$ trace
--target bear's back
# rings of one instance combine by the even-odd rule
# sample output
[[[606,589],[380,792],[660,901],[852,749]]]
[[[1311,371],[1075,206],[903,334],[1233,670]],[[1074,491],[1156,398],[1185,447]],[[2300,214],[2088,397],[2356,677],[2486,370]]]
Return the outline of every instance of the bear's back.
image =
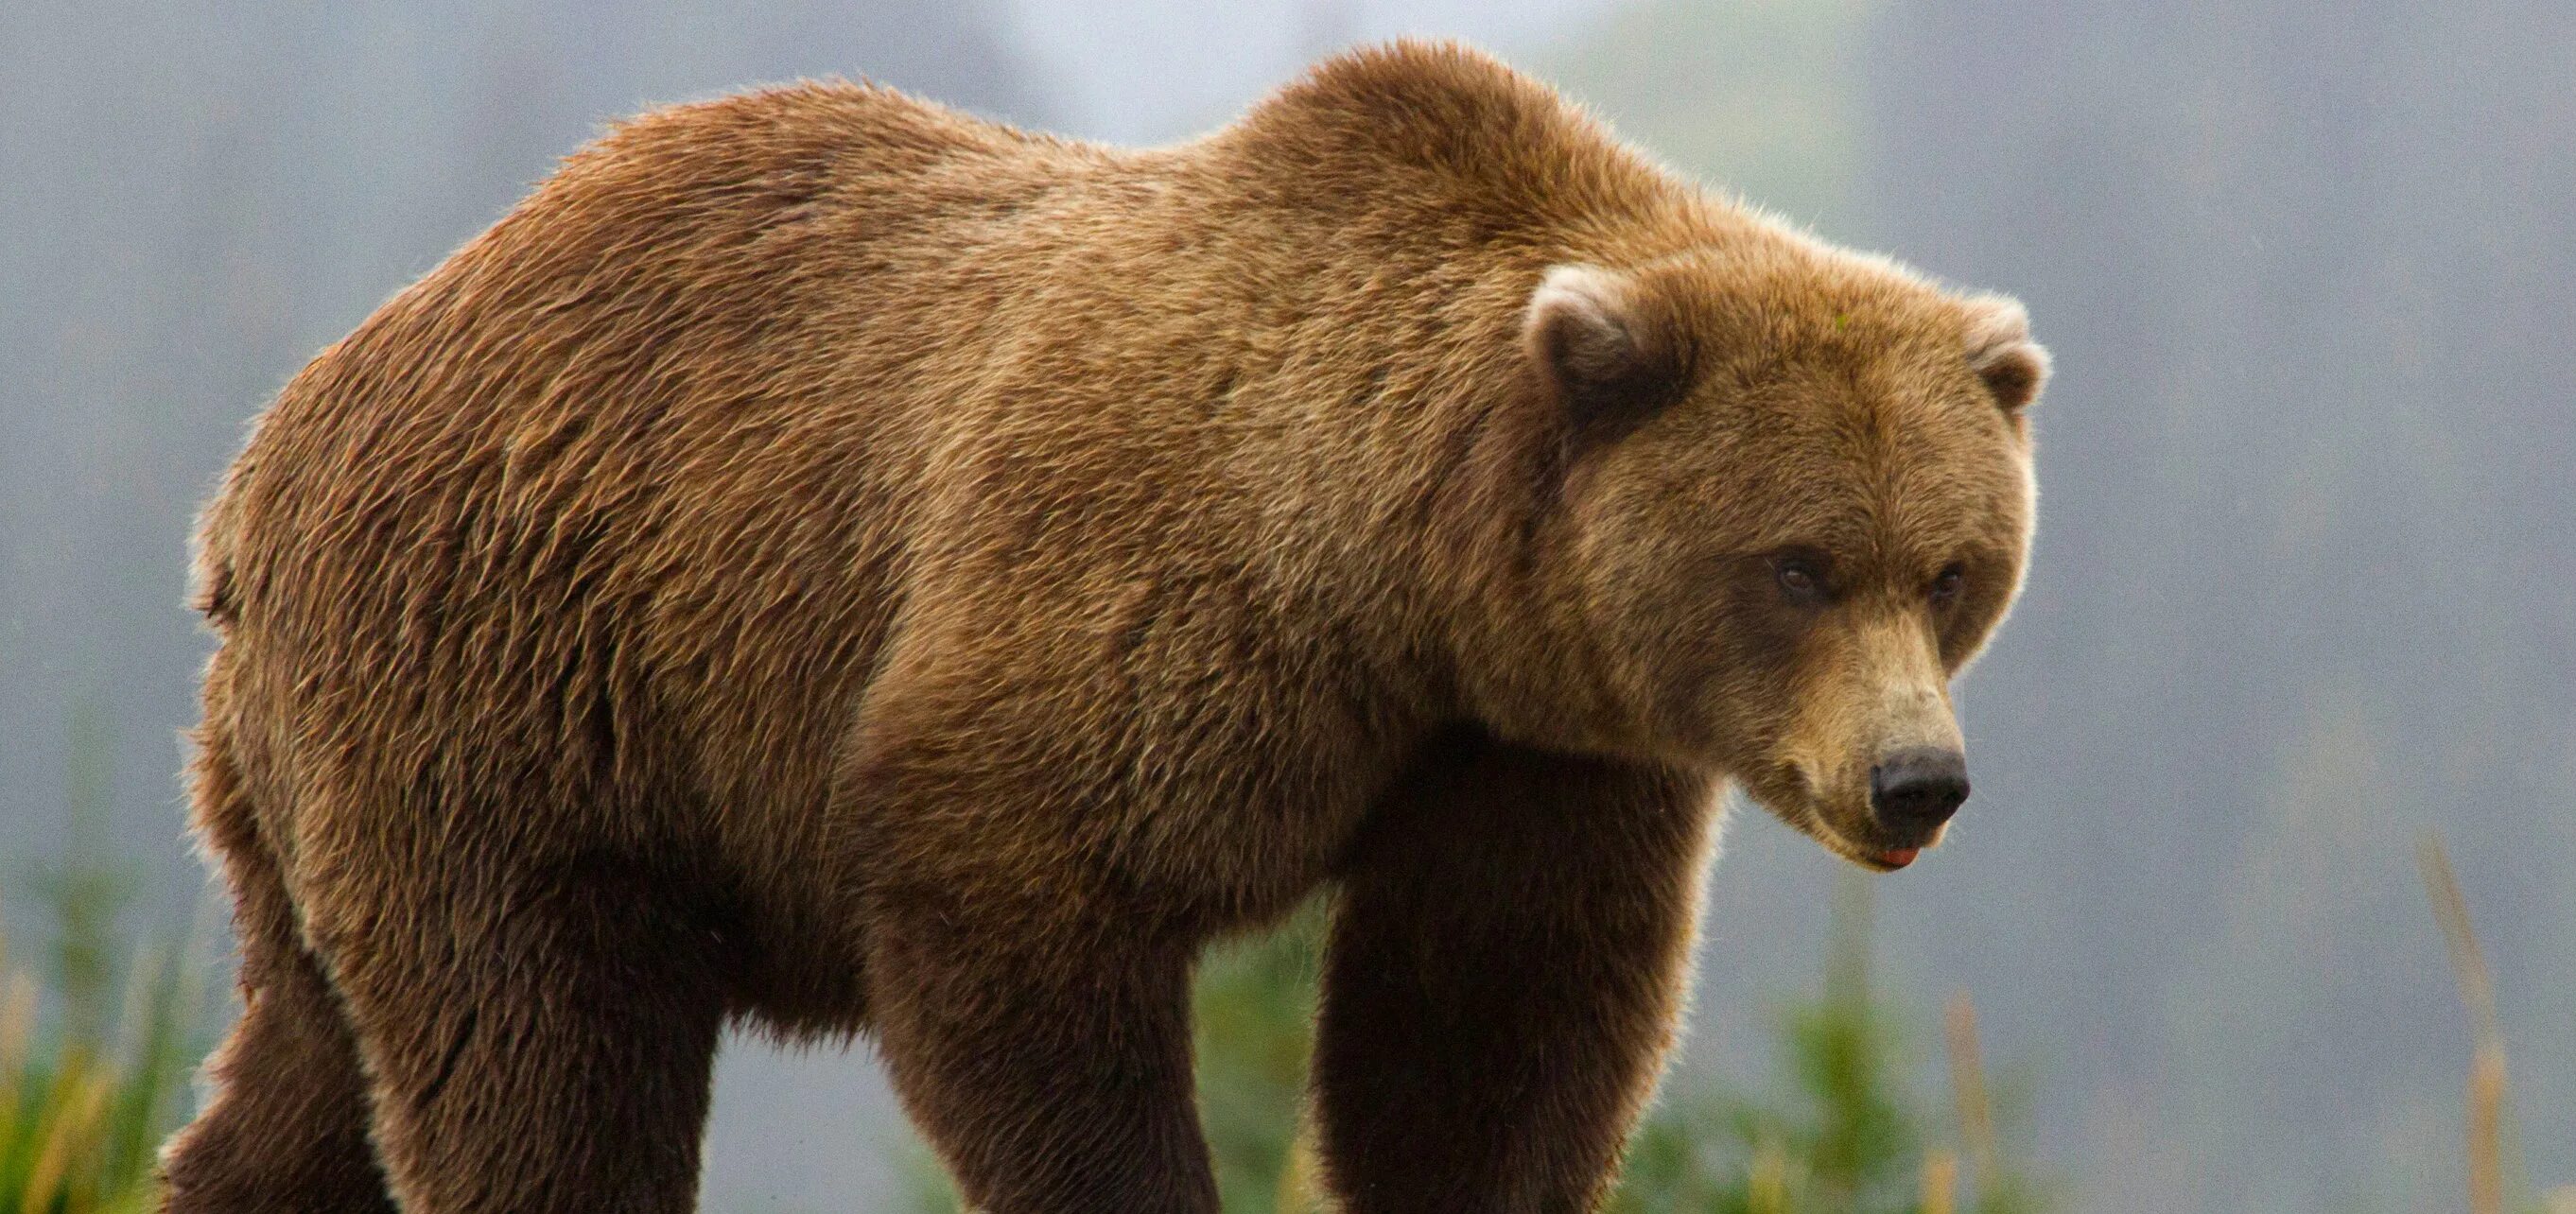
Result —
[[[1004,241],[1017,209],[1111,163],[1103,153],[1012,131],[869,86],[806,84],[659,111],[626,123],[571,158],[513,211],[312,361],[267,410],[202,525],[198,598],[227,634],[228,664],[262,666],[255,683],[280,693],[243,708],[277,718],[265,733],[385,765],[445,763],[444,782],[546,781],[572,795],[694,788],[711,798],[772,797],[784,791],[705,786],[715,773],[689,758],[721,746],[764,753],[763,770],[807,777],[828,766],[829,734],[883,635],[940,384],[972,374],[963,318],[989,306],[971,282],[936,299],[916,289],[923,277],[979,241]],[[419,784],[420,770],[383,770],[391,784]]]

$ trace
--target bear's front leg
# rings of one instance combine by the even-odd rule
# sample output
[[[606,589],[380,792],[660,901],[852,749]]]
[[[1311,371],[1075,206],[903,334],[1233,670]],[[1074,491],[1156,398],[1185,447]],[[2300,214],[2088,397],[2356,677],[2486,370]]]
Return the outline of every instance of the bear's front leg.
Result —
[[[1715,791],[1710,781],[1652,767],[1544,753],[1478,739],[1445,748],[1407,780],[1373,820],[1344,880],[1328,949],[1315,1066],[1315,1111],[1327,1183],[1348,1214],[1581,1214],[1607,1195],[1627,1132],[1650,1095],[1683,1000]]]
[[[1187,988],[1189,948],[1113,922],[1081,923],[1081,904],[970,905],[970,898],[938,896],[880,910],[869,959],[872,1010],[881,1053],[909,1113],[940,1152],[971,1209],[990,1214],[1215,1214],[1219,1202],[1193,1099]]]
[[[866,856],[867,999],[872,1030],[894,1086],[913,1121],[940,1154],[970,1208],[984,1214],[1216,1214],[1219,1198],[1195,1109],[1187,981],[1198,941],[1184,913],[1142,895],[1117,857],[1136,808],[1088,764],[1109,748],[1074,736],[1017,737],[974,679],[967,694],[940,694],[956,684],[898,664],[836,778],[853,820],[867,823],[855,849]],[[1026,706],[1025,693],[999,702]]]

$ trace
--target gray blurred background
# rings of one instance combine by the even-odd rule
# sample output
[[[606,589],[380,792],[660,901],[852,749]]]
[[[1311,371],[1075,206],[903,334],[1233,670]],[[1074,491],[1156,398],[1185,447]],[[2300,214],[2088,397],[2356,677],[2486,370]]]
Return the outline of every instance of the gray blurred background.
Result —
[[[2317,4],[2288,0],[2005,0],[1925,6],[1889,0],[1384,0],[1374,3],[1016,0],[740,0],[340,3],[0,2],[0,912],[77,844],[119,856],[150,892],[138,915],[183,918],[206,887],[182,833],[175,772],[206,637],[181,608],[187,521],[254,413],[304,360],[498,214],[604,120],[650,105],[801,75],[865,75],[1026,124],[1122,142],[1168,141],[1218,124],[1320,52],[1406,32],[1467,37],[1559,82],[1669,162],[1852,243],[2027,300],[2060,371],[2041,413],[2044,526],[2027,599],[1964,693],[1979,795],[1941,854],[1877,885],[1886,982],[1923,1007],[1972,992],[1993,1054],[2025,1064],[2041,1150],[2087,1211],[2412,1210],[2455,1205],[2468,1033],[2411,865],[2413,840],[2432,827],[2449,842],[2496,971],[2525,1153],[2543,1185],[2576,1182],[2576,285],[2576,8],[2555,0]],[[863,1051],[785,1054],[746,1040],[726,1052],[705,1184],[711,1209],[874,1209],[898,1191],[907,1134]],[[1813,984],[1834,862],[1756,813],[1738,813],[1714,881],[1688,1071],[1758,1074],[1777,994]]]

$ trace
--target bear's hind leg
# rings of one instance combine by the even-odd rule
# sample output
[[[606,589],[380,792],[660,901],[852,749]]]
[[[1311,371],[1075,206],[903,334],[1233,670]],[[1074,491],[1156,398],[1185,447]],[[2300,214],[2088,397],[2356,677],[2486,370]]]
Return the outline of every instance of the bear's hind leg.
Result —
[[[326,946],[374,1081],[375,1137],[394,1191],[409,1214],[550,1210],[681,1212],[694,1208],[701,1142],[726,999],[718,965],[719,935],[677,906],[687,887],[611,861],[595,860],[517,874],[465,898],[452,891],[392,899],[406,913],[377,917],[366,934]]]
[[[164,1208],[172,1214],[290,1210],[359,1214],[394,1210],[369,1140],[369,1101],[358,1057],[339,1001],[297,934],[291,906],[273,861],[261,846],[225,755],[210,745],[195,765],[200,829],[223,864],[235,897],[234,916],[243,956],[240,977],[246,1011],[207,1066],[215,1097],[163,1152]]]

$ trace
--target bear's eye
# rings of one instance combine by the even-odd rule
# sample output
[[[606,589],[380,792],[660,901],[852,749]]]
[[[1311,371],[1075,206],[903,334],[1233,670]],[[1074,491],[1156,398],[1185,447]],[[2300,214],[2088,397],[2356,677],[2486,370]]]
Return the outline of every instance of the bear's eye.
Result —
[[[1824,596],[1823,579],[1816,565],[1807,559],[1794,557],[1783,557],[1774,562],[1775,578],[1783,593],[1793,601],[1805,604],[1820,602]]]
[[[1933,581],[1930,588],[1929,596],[1934,605],[1946,605],[1955,600],[1961,592],[1964,581],[1964,573],[1961,567],[1955,564],[1942,570]]]

